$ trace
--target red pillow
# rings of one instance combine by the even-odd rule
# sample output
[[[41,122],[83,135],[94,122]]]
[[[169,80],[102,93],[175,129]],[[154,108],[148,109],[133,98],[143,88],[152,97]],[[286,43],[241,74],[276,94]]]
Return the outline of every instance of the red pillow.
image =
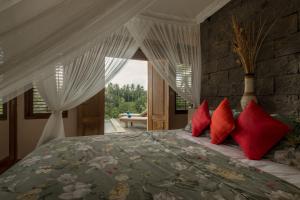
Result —
[[[215,144],[219,144],[223,142],[226,138],[232,132],[235,127],[234,117],[233,116],[232,111],[230,107],[229,102],[227,98],[225,98],[213,113],[210,127],[211,143]]]
[[[286,125],[279,121],[274,119],[265,112],[253,101],[251,101],[244,110],[239,116],[236,122],[236,128],[232,135],[235,141],[239,144],[243,151],[246,156],[250,159],[254,160],[258,160],[262,158],[275,144],[279,142],[281,138],[289,132],[290,128]]]
[[[209,125],[211,121],[210,115],[209,112],[208,103],[205,99],[203,102],[198,108],[195,112],[192,119],[192,135],[196,137],[197,137],[203,133],[204,131]]]

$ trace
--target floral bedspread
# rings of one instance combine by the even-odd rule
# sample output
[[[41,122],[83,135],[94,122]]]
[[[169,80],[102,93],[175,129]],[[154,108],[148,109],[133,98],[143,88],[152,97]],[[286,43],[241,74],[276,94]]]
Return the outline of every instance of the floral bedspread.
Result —
[[[289,199],[300,199],[300,189],[282,180],[254,168],[248,167],[217,152],[211,150],[180,137],[181,131],[169,131],[165,132],[148,132],[129,134],[114,134],[102,136],[95,136],[67,138],[60,140],[55,140],[39,148],[6,172],[0,176],[0,200],[19,199],[73,199],[146,200],[150,199],[159,200],[218,199],[238,200],[251,199],[255,200],[264,199],[280,200]]]

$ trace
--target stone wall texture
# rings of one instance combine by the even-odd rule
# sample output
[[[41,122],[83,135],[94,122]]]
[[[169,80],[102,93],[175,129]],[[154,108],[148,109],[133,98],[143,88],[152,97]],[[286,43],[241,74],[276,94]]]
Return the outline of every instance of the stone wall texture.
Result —
[[[202,64],[202,99],[207,99],[213,110],[225,96],[229,98],[232,108],[240,110],[240,101],[244,88],[244,84],[243,80],[244,76],[243,70],[238,60],[238,58],[232,50],[232,35],[231,18],[233,14],[241,21],[252,19],[256,16],[260,16],[264,19],[271,19],[278,15],[278,20],[270,32],[263,45],[257,60],[256,77],[256,92],[259,103],[264,109],[270,113],[278,113],[286,115],[291,115],[299,117],[300,113],[300,0],[232,0],[215,14],[201,24]]]

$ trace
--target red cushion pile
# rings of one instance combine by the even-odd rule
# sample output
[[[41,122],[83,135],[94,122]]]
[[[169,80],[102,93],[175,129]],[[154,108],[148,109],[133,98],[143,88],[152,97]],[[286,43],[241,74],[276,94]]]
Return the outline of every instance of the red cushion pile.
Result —
[[[210,126],[211,143],[216,144],[221,144],[230,134],[240,146],[246,156],[250,159],[259,160],[276,144],[289,132],[290,128],[286,125],[270,116],[260,107],[253,101],[251,101],[239,116],[235,122],[229,103],[228,99],[225,98],[219,105],[210,119],[208,104],[206,100],[201,104],[195,112],[192,119],[192,136],[198,137]]]

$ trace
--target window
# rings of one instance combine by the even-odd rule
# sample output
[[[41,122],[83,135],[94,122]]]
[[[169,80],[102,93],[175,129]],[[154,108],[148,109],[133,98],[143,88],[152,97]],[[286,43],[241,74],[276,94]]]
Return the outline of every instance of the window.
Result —
[[[32,90],[33,100],[32,98],[33,104],[33,114],[39,114],[46,113],[50,113],[50,111],[47,106],[47,104],[46,104],[36,88],[34,87]]]
[[[180,89],[182,93],[183,94],[187,96],[185,97],[189,97],[191,96],[192,78],[192,73],[191,66],[183,65],[177,65],[176,72],[176,87]],[[175,112],[176,114],[180,114],[187,113],[188,109],[192,107],[192,105],[183,98],[177,94],[175,96]]]
[[[49,118],[50,114],[51,114],[49,109],[47,105],[44,101],[35,86],[33,88],[25,93],[24,101],[25,107],[25,119],[44,119]],[[63,112],[63,117],[67,117],[67,111]]]
[[[191,66],[183,65],[177,65],[176,72],[176,86],[181,89],[182,92],[187,95],[191,95],[192,80],[192,71]]]
[[[177,94],[175,96],[175,113],[178,114],[184,114],[188,112],[188,109],[192,107],[192,105],[188,102],[182,98],[182,97]]]
[[[36,87],[33,87],[32,89],[25,93],[24,103],[25,105],[25,119],[38,119],[49,118],[51,112],[41,96],[38,91]],[[58,65],[55,69],[55,73],[57,90],[61,90],[63,88],[64,68],[62,65]],[[67,117],[67,111],[63,111],[63,117]]]
[[[7,104],[6,103],[4,104],[0,98],[0,120],[7,120]]]

